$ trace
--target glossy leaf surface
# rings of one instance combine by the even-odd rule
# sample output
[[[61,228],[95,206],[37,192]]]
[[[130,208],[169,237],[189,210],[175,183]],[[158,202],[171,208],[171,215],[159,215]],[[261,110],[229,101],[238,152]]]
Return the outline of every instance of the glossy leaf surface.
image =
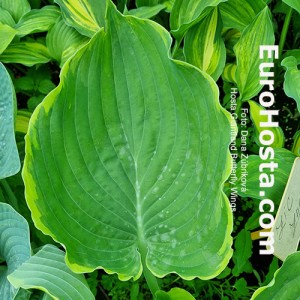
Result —
[[[0,125],[1,123],[0,132],[0,179],[11,176],[17,173],[20,169],[20,162],[17,148],[15,138],[14,125],[15,105],[15,93],[13,85],[10,76],[5,68],[1,62],[0,64]]]
[[[162,27],[150,21],[123,16],[110,4],[107,13],[107,27],[95,35],[90,42],[65,64],[61,76],[61,83],[42,103],[31,118],[29,132],[26,137],[26,154],[23,176],[25,183],[27,201],[37,227],[64,245],[67,251],[67,263],[74,271],[83,272],[103,267],[108,273],[115,272],[123,279],[138,278],[145,267],[158,277],[174,272],[185,278],[211,278],[219,274],[226,266],[232,253],[231,246],[232,215],[227,198],[222,192],[223,184],[230,172],[230,156],[228,150],[230,139],[230,116],[219,104],[217,86],[209,76],[188,64],[170,59],[168,55],[171,44],[171,37]]]
[[[15,288],[32,289],[39,289],[50,295],[52,299],[77,300],[92,300],[94,297],[89,288],[83,275],[72,273],[66,265],[64,261],[64,252],[51,245],[46,245],[33,256],[21,265],[18,269],[8,276],[8,279]]]

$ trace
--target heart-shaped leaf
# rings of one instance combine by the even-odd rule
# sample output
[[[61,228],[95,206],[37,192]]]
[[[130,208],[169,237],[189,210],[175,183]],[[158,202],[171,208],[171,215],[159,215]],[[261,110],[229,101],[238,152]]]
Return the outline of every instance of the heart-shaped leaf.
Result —
[[[170,59],[169,54],[171,43],[170,35],[160,26],[151,21],[121,15],[110,3],[106,15],[107,26],[94,36],[91,41],[63,66],[60,86],[49,94],[33,114],[26,140],[26,155],[23,172],[27,201],[37,227],[64,245],[67,251],[66,261],[72,270],[79,272],[91,271],[97,268],[104,268],[108,273],[117,272],[121,279],[138,278],[144,269],[160,277],[172,272],[189,279],[194,277],[209,278],[216,276],[225,268],[232,254],[231,245],[232,215],[228,200],[222,191],[224,182],[230,173],[230,156],[228,150],[231,138],[230,115],[219,105],[217,85],[209,76],[188,64]]]

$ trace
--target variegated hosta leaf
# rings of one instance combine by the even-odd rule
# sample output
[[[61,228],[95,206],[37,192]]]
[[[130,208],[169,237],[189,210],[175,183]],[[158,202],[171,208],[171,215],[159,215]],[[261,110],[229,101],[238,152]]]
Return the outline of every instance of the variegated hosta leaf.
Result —
[[[5,9],[2,8],[0,4],[0,23],[8,25],[11,27],[14,27],[15,26],[15,22],[13,18],[9,12]]]
[[[7,279],[7,276],[15,270],[24,262],[30,257],[29,228],[26,220],[20,215],[9,205],[4,203],[0,203],[0,257],[6,261],[7,266],[5,270],[1,269],[0,274],[0,299],[10,300],[14,299],[14,297],[17,291],[10,283]]]
[[[59,9],[55,6],[46,6],[41,9],[36,9],[32,10],[24,15],[16,25],[15,28],[17,31],[17,35],[21,37],[27,35],[31,33],[39,32],[48,31],[51,26],[55,23],[60,15],[60,13]]]
[[[296,252],[296,253],[289,255],[282,265],[282,267],[275,272],[273,280],[266,286],[262,287],[255,291],[255,292],[251,298],[251,300],[280,300],[299,299],[300,291],[300,284],[299,286],[300,278],[300,252]]]
[[[293,98],[296,101],[298,110],[300,113],[300,88],[299,90],[300,82],[300,70],[298,70],[298,63],[296,58],[292,56],[289,56],[284,59],[280,64],[286,68],[286,70],[284,84],[284,88],[285,94],[289,97]]]
[[[198,67],[212,76],[215,81],[218,79],[224,69],[226,57],[226,51],[224,42],[221,36],[222,24],[217,8],[214,8],[208,15],[197,24],[190,28],[185,37],[184,44],[184,52],[187,62],[188,62]]]
[[[11,43],[6,49],[0,56],[0,61],[7,63],[19,63],[30,67],[36,64],[49,62],[51,59],[48,50],[45,45],[39,42],[29,42],[24,41],[26,42]]]
[[[14,38],[16,34],[16,30],[8,25],[0,23],[0,42],[1,40],[0,47],[0,54],[2,54],[12,41]]]
[[[220,10],[224,26],[230,28],[235,28],[241,31],[243,31],[245,27],[249,25],[257,15],[259,13],[267,6],[263,0],[228,0],[228,1],[219,5]]]
[[[261,173],[259,171],[259,167],[262,161],[258,155],[250,155],[248,159],[248,164],[247,169],[248,173],[247,178],[246,191],[242,190],[244,179],[243,175],[245,168],[242,169],[241,166],[242,161],[239,162],[237,168],[237,174],[238,180],[236,184],[238,188],[238,194],[243,197],[250,197],[256,199],[266,199],[264,198],[272,199],[275,203],[279,204],[289,177],[292,166],[296,157],[292,152],[283,148],[275,148],[274,151],[274,163],[278,163],[278,168],[274,168],[274,172],[273,172],[275,180],[275,183],[272,189],[266,189],[264,197],[260,196],[259,193],[261,189],[259,186],[259,177]]]
[[[66,61],[69,58],[79,49],[88,42],[88,38],[79,34],[75,29],[67,25],[63,19],[60,17],[56,23],[49,31],[46,37],[46,41],[47,47],[51,56],[60,63],[61,67]]]
[[[299,130],[294,134],[293,139],[294,141],[293,146],[291,151],[297,156],[300,157],[300,130]]]
[[[227,63],[223,71],[222,75],[222,79],[228,82],[235,83],[236,81],[235,77],[236,69],[237,68],[236,64],[229,63],[228,65]]]
[[[284,4],[285,3],[294,9],[300,14],[300,2],[297,0],[283,0]]]
[[[126,14],[134,16],[141,18],[145,18],[147,19],[151,18],[155,16],[161,11],[167,7],[163,4],[159,4],[157,5],[148,7],[146,6],[139,7],[135,9],[132,9],[128,11],[126,11]]]
[[[248,102],[250,106],[250,116],[254,126],[255,130],[255,142],[260,146],[264,146],[259,141],[259,137],[260,133],[264,130],[268,130],[272,132],[274,136],[274,141],[270,146],[274,148],[280,148],[284,147],[285,139],[284,133],[281,127],[280,126],[272,127],[262,127],[261,123],[266,122],[264,123],[268,122],[268,117],[267,115],[263,115],[263,112],[267,110],[263,107],[263,106],[251,100]],[[276,116],[275,116],[271,118],[275,123],[278,117]]]
[[[108,273],[117,272],[121,279],[138,278],[145,267],[158,277],[174,272],[185,278],[201,277],[206,279],[216,276],[225,268],[232,254],[231,245],[232,215],[227,198],[222,191],[224,182],[230,173],[230,156],[228,150],[230,139],[230,115],[219,105],[217,85],[209,76],[188,64],[170,59],[168,55],[171,44],[171,37],[162,27],[153,22],[129,16],[123,17],[109,2],[106,28],[95,35],[89,43],[63,66],[60,86],[49,94],[31,117],[29,131],[26,137],[26,155],[23,172],[27,201],[37,227],[64,245],[67,251],[66,260],[71,269],[77,272],[91,271],[96,268],[104,268]]]
[[[226,2],[228,0],[175,0],[171,13],[170,18],[170,23],[171,31],[174,36],[177,40],[181,40],[181,39],[189,28],[191,27],[207,14],[211,8],[217,5],[222,2]]]
[[[73,27],[80,33],[86,36],[91,37],[102,27],[104,26],[104,18],[106,6],[106,0],[54,0],[60,7],[64,18],[67,24]]]
[[[16,107],[15,98],[15,93],[13,85],[10,76],[5,68],[1,62],[0,65],[0,125],[1,123],[0,130],[0,179],[11,176],[17,173],[20,169],[20,161],[15,139],[14,125],[15,105]]]
[[[274,45],[274,32],[269,10],[267,6],[257,16],[244,30],[238,43],[235,45],[234,50],[237,59],[236,80],[240,95],[241,100],[248,100],[257,95],[262,88],[260,81],[265,78],[260,78],[259,70],[259,66],[262,61],[260,58],[260,45]],[[273,60],[271,59],[264,58],[263,62],[269,62]]]
[[[26,13],[30,11],[30,5],[28,1],[26,0],[20,0],[16,1],[8,0],[0,0],[0,7],[8,11],[11,15],[16,23],[17,23],[22,16]]]
[[[94,297],[88,286],[86,281],[83,275],[72,273],[65,263],[64,258],[64,252],[52,245],[46,245],[32,257],[25,262],[16,270],[8,276],[8,279],[15,288],[32,289],[37,289],[45,291],[52,299],[77,300],[93,300]]]

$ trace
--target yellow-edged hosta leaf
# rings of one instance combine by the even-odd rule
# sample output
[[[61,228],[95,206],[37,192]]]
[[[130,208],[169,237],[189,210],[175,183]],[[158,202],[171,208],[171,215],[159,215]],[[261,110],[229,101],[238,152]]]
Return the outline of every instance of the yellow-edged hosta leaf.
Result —
[[[273,45],[275,40],[273,27],[268,7],[265,7],[256,17],[244,30],[238,43],[235,45],[234,50],[237,59],[236,80],[240,95],[241,100],[248,100],[257,95],[262,88],[260,80],[265,78],[260,78],[259,66],[262,61],[260,58],[260,45]],[[269,62],[273,60],[265,58],[262,62]]]
[[[46,44],[48,49],[51,56],[60,63],[61,67],[66,61],[69,58],[85,44],[88,42],[88,38],[80,34],[73,28],[67,25],[63,19],[59,18],[56,23],[49,31],[46,37]]]
[[[0,7],[8,11],[11,15],[16,23],[17,23],[22,16],[26,13],[30,11],[30,5],[28,1],[26,0],[20,0],[16,1],[8,0],[0,0]]]
[[[210,76],[189,64],[169,59],[171,37],[165,29],[152,21],[121,15],[112,3],[108,2],[105,30],[101,30],[63,66],[60,85],[48,95],[32,115],[26,140],[26,156],[22,175],[25,183],[26,199],[36,226],[64,245],[67,251],[66,262],[73,271],[82,272],[103,268],[109,273],[117,273],[120,279],[138,278],[143,270],[160,277],[173,272],[187,279],[197,277],[208,279],[217,276],[226,266],[232,254],[231,244],[232,214],[228,200],[223,192],[223,185],[230,173],[230,155],[228,149],[231,139],[230,114],[219,105],[219,92],[217,86]]]
[[[171,13],[170,18],[170,22],[171,32],[177,40],[181,40],[181,39],[189,28],[191,27],[207,14],[211,8],[218,5],[220,3],[228,0],[175,0]]]
[[[255,142],[260,146],[264,146],[259,143],[259,137],[260,133],[264,130],[269,130],[273,133],[274,137],[274,141],[270,146],[274,148],[280,148],[284,147],[285,139],[285,137],[283,131],[280,126],[274,127],[263,127],[261,126],[261,122],[268,122],[268,116],[264,115],[261,115],[261,112],[266,111],[267,111],[264,107],[257,103],[251,100],[247,102],[250,104],[250,116],[254,125],[255,131]],[[276,116],[272,117],[272,121],[277,122],[278,122],[278,118],[279,117]]]
[[[161,11],[167,7],[163,4],[158,4],[158,5],[147,7],[149,6],[142,6],[135,9],[132,9],[126,12],[126,14],[134,16],[141,18],[145,18],[147,19],[151,18],[155,16]]]
[[[291,300],[295,300],[299,299],[300,291],[300,284],[299,286],[300,278],[300,251],[296,252],[296,253],[289,255],[282,265],[282,267],[275,272],[273,280],[266,286],[262,287],[255,291],[255,292],[251,298],[251,300]]]
[[[19,63],[28,66],[32,66],[36,64],[49,62],[51,58],[49,54],[48,50],[45,45],[39,42],[31,42],[26,42],[11,43],[6,49],[0,56],[0,61],[7,63]]]
[[[219,5],[220,10],[224,26],[224,27],[233,28],[237,29],[241,31],[252,22],[252,21],[266,6],[265,2],[262,0],[228,0],[228,1]]]
[[[21,37],[29,34],[39,32],[48,31],[50,27],[54,24],[60,15],[60,13],[59,9],[55,6],[46,6],[40,9],[36,9],[32,10],[24,15],[16,25],[15,28],[17,31],[17,35]]]
[[[224,42],[221,36],[222,24],[217,8],[214,8],[211,12],[198,23],[188,30],[184,42],[184,52],[186,59],[186,61],[196,66],[211,75],[214,80],[218,79],[224,69],[226,57],[226,51]]]
[[[237,68],[236,64],[229,63],[228,65],[227,63],[223,71],[222,76],[223,80],[228,81],[226,82],[236,83],[235,75],[236,69]]]
[[[67,24],[73,27],[80,33],[86,36],[91,37],[102,27],[104,26],[104,17],[105,13],[106,1],[102,0],[54,0],[60,7],[64,18]]]
[[[300,71],[298,68],[298,63],[296,58],[292,56],[289,56],[284,59],[280,64],[286,68],[284,84],[284,91],[287,96],[292,98],[296,101],[298,110],[300,113]]]

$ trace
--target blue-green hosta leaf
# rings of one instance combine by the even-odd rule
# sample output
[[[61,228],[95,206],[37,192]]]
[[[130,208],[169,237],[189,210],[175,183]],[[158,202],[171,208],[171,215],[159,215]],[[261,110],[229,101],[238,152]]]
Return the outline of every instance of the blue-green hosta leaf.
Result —
[[[0,203],[0,257],[6,261],[7,266],[4,271],[1,268],[0,275],[0,299],[10,300],[13,299],[17,291],[17,289],[13,287],[7,279],[7,276],[15,270],[24,262],[30,257],[29,228],[26,220],[20,215],[9,205],[4,203]]]
[[[259,175],[261,174],[259,171],[259,166],[262,162],[261,158],[257,155],[249,155],[248,162],[247,170],[248,174],[246,178],[241,174],[245,174],[245,168],[241,169],[241,162],[238,163],[237,169],[237,173],[238,180],[236,184],[238,188],[237,190],[239,195],[243,197],[251,197],[255,199],[266,199],[264,198],[272,199],[275,203],[279,204],[289,177],[292,166],[296,157],[292,152],[283,148],[274,148],[274,163],[278,163],[278,168],[275,168],[273,172],[276,184],[275,183],[272,189],[266,189],[265,192],[266,195],[263,197],[259,195],[260,188],[259,185]],[[246,185],[241,184],[246,181]],[[245,192],[243,189],[243,187],[247,189]]]
[[[60,86],[49,94],[35,111],[30,121],[30,128],[26,138],[26,155],[23,173],[26,189],[26,198],[37,227],[64,245],[67,251],[66,261],[72,270],[80,272],[103,268],[108,272],[117,272],[121,279],[138,278],[145,267],[155,275],[160,277],[173,271],[185,278],[210,278],[219,274],[226,266],[232,253],[230,232],[232,228],[232,216],[228,201],[222,190],[224,181],[230,173],[230,156],[228,150],[230,139],[230,116],[218,103],[218,88],[211,77],[188,64],[170,59],[168,55],[171,44],[170,35],[160,26],[154,22],[129,16],[123,17],[110,3],[107,13],[107,26],[94,36],[91,41],[63,66]]]
[[[136,8],[137,9],[132,9],[126,12],[126,14],[138,17],[147,19],[151,18],[155,16],[161,11],[167,7],[163,4],[158,4],[158,5],[147,7],[149,6],[144,6]]]
[[[8,25],[11,27],[14,27],[15,26],[15,22],[13,18],[9,12],[5,9],[2,8],[0,4],[0,23]]]
[[[11,43],[6,49],[0,56],[0,61],[7,63],[19,63],[30,67],[36,64],[45,63],[49,62],[51,59],[48,50],[44,44],[39,42],[34,42],[26,42]]]
[[[46,44],[50,54],[53,58],[59,62],[61,67],[65,63],[67,59],[71,57],[75,52],[88,42],[88,38],[80,34],[73,28],[67,25],[63,19],[60,17],[56,23],[49,31],[46,37]]]
[[[220,3],[228,0],[175,0],[171,13],[170,18],[170,23],[171,31],[174,36],[177,40],[181,40],[187,30],[195,24],[208,13],[211,8],[218,5]]]
[[[221,36],[222,24],[217,8],[214,8],[205,18],[188,30],[184,42],[184,52],[186,59],[186,61],[198,67],[212,76],[215,81],[218,79],[224,69],[226,57],[226,51],[224,42]]]
[[[15,94],[13,85],[10,77],[8,73],[2,63],[0,63],[0,125],[1,123],[0,132],[0,179],[11,176],[17,173],[20,169],[20,162],[17,148],[15,138],[14,128],[15,100]]]
[[[16,1],[6,0],[0,0],[0,7],[8,11],[11,15],[16,23],[17,23],[22,16],[26,13],[30,11],[30,5],[27,0],[20,0]]]
[[[274,148],[280,148],[284,147],[285,139],[284,133],[281,127],[280,126],[274,127],[263,127],[261,126],[261,122],[268,122],[268,116],[260,114],[267,110],[266,109],[255,101],[250,100],[248,101],[250,108],[250,116],[254,126],[255,130],[255,134],[254,138],[256,143],[260,146],[264,146],[259,142],[259,137],[260,133],[264,130],[268,130],[272,132],[274,136],[274,141],[270,146]],[[272,119],[274,122],[277,121],[277,116],[274,116]]]
[[[257,95],[262,88],[260,81],[260,77],[259,70],[259,66],[261,62],[259,52],[260,45],[274,45],[274,34],[273,27],[268,6],[257,15],[257,16],[244,30],[239,41],[234,48],[237,60],[237,68],[235,74],[241,100],[248,100]],[[264,62],[270,62],[272,59],[265,59]]]
[[[251,300],[286,300],[299,299],[300,291],[300,287],[299,283],[300,279],[300,252],[296,252],[296,253],[289,255],[282,265],[282,267],[275,272],[273,280],[266,286],[262,287],[255,291],[255,292],[251,298]]]
[[[284,4],[285,3],[294,9],[300,14],[300,2],[297,0],[283,0]]]
[[[64,18],[67,24],[73,27],[80,33],[86,36],[91,37],[102,27],[104,26],[104,18],[106,6],[106,1],[102,0],[54,0],[60,7]]]
[[[0,47],[0,55],[7,48],[14,38],[16,34],[16,30],[8,25],[0,23],[0,42],[1,40]]]
[[[60,15],[60,13],[59,9],[55,6],[46,6],[41,9],[36,9],[32,10],[24,15],[16,25],[15,28],[17,31],[17,35],[21,37],[29,34],[39,32],[48,31],[51,26],[55,23]]]
[[[92,300],[94,297],[89,288],[83,275],[72,273],[65,263],[64,258],[65,253],[54,246],[50,245],[46,245],[38,252],[24,263],[16,270],[8,276],[8,279],[15,288],[32,289],[39,289],[50,295],[54,299],[75,300]]]
[[[260,12],[267,6],[262,0],[228,0],[228,1],[219,5],[220,10],[224,27],[233,28],[243,31],[245,27],[249,25],[257,15]]]
[[[296,101],[298,110],[300,113],[300,71],[297,66],[298,64],[296,57],[290,56],[284,59],[280,64],[286,68],[286,70],[284,84],[284,88],[285,94],[289,97],[293,98]]]

